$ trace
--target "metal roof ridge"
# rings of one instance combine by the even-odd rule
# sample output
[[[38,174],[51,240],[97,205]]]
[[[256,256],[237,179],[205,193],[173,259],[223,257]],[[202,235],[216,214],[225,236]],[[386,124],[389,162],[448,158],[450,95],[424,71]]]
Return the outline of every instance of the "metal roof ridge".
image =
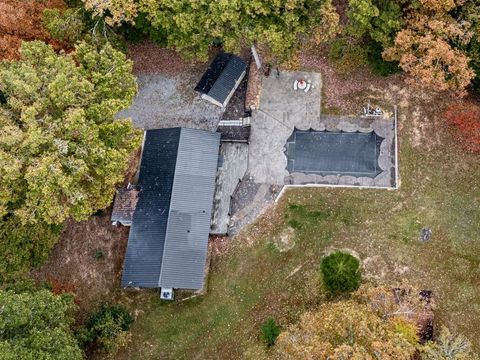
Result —
[[[170,198],[168,215],[167,220],[167,225],[165,229],[165,235],[163,247],[162,252],[162,262],[160,266],[160,272],[158,278],[158,284],[159,288],[162,276],[164,265],[163,258],[164,260],[166,246],[168,239],[168,232],[170,225],[170,221],[171,217],[170,216],[172,208],[171,206],[174,193],[174,190],[177,173],[178,161],[179,153],[178,149],[180,149],[182,139],[182,135],[184,131],[184,127],[177,127],[180,129],[179,134],[179,138],[177,146],[177,150],[175,162],[175,167],[173,179],[172,184],[172,189]]]

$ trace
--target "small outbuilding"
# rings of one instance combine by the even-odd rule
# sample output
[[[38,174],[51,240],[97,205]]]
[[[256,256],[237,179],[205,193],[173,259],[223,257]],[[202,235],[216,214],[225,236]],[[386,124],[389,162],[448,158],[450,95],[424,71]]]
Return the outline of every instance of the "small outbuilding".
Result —
[[[237,88],[246,74],[247,68],[247,63],[239,57],[229,53],[221,52],[214,59],[196,86],[195,91],[199,92],[202,98],[207,100],[220,107],[225,108]]]
[[[146,130],[138,182],[139,192],[128,241],[121,284],[125,287],[162,288],[162,297],[169,298],[163,293],[170,294],[171,289],[181,289],[198,290],[204,287],[204,273],[206,261],[218,162],[220,139],[220,134],[196,129],[177,128]]]

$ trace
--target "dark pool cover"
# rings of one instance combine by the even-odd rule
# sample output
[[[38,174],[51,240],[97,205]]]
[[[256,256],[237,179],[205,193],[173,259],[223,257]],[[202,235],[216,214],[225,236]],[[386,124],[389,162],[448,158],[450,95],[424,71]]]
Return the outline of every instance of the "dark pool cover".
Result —
[[[384,138],[380,137],[374,131],[368,133],[352,132],[354,133],[342,132],[316,131],[310,130],[306,131],[294,130],[286,145],[286,155],[288,160],[287,169],[290,173],[298,172],[310,174],[329,175],[348,175],[358,177],[369,177],[373,178],[382,172],[378,164],[378,159],[380,152],[380,146]]]

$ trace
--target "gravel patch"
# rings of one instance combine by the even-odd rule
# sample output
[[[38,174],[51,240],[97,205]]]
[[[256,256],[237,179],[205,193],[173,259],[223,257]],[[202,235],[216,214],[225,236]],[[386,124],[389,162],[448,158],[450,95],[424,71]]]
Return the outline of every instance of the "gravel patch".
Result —
[[[173,127],[181,127],[194,128],[215,131],[222,113],[222,109],[202,99],[193,89],[198,79],[193,75],[185,74],[171,75],[159,73],[157,74],[145,74],[137,76],[139,88],[138,94],[130,108],[117,114],[120,117],[131,117],[135,126],[144,129],[153,129]]]

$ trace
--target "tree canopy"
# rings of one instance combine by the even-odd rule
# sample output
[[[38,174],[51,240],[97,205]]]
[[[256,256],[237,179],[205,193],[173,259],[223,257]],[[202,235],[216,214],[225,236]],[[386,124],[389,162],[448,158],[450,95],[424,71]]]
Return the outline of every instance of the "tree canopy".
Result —
[[[12,212],[26,222],[44,221],[49,224],[58,224],[71,216],[79,220],[84,219],[97,210],[106,207],[110,202],[115,190],[114,185],[122,180],[130,153],[139,146],[139,137],[129,120],[114,120],[116,114],[130,104],[136,92],[136,83],[131,71],[132,65],[125,56],[108,45],[99,51],[84,43],[79,45],[74,53],[57,55],[51,47],[40,42],[31,42],[21,45],[21,61],[5,63],[0,67],[0,89],[6,96],[8,102],[0,107],[0,156],[3,170],[0,185],[0,214],[5,215]]]
[[[115,50],[108,44],[100,50],[84,43],[79,44],[74,52],[57,54],[51,46],[37,41],[23,43],[20,51],[21,57],[20,61],[5,62],[0,65],[0,91],[6,96],[6,102],[0,105],[0,166],[3,170],[0,175],[0,231],[2,246],[10,249],[6,254],[12,254],[12,258],[2,258],[6,262],[31,258],[33,249],[42,250],[42,243],[48,249],[54,242],[54,227],[70,217],[80,220],[109,205],[115,192],[115,185],[122,181],[131,153],[140,145],[140,137],[130,120],[115,120],[116,114],[130,104],[136,92],[136,81],[131,73],[132,65],[121,52]],[[42,240],[37,235],[48,235]]]
[[[124,23],[131,23],[142,29],[163,45],[181,50],[184,54],[205,59],[209,48],[214,42],[221,43],[227,51],[238,51],[242,45],[260,44],[279,57],[284,58],[289,55],[309,38],[319,41],[329,37],[337,30],[338,15],[329,0],[292,0],[285,3],[274,0],[262,0],[242,1],[238,0],[218,1],[200,0],[168,1],[162,0],[158,1],[140,0],[105,1],[83,0],[85,7],[92,12],[94,16],[103,16],[109,25],[118,25]]]
[[[476,76],[474,72],[480,61],[480,47],[472,36],[475,32],[475,23],[478,19],[478,8],[473,0],[468,1],[460,0],[349,0],[348,21],[347,32],[356,38],[367,39],[371,47],[380,45],[383,50],[383,59],[389,61],[398,61],[400,67],[413,79],[432,88],[443,90],[454,90],[462,94]]]
[[[67,295],[55,295],[46,290],[18,293],[8,290],[0,290],[0,302],[2,309],[0,313],[0,358],[7,360],[21,359],[28,360],[41,359],[70,360],[83,359],[83,355],[73,334],[71,327],[74,321],[73,314],[74,306],[73,299]]]
[[[453,1],[448,5],[441,2],[424,1],[423,7],[410,13],[406,21],[406,27],[397,33],[393,46],[385,49],[384,54],[385,59],[399,61],[402,69],[425,84],[441,90],[449,89],[461,92],[469,85],[474,77],[474,71],[469,68],[469,59],[463,51],[451,44],[467,45],[470,41],[473,34],[469,31],[470,23],[459,21],[447,13],[456,6]]]
[[[402,283],[400,287],[376,286],[364,284],[347,300],[324,303],[317,309],[303,314],[298,324],[292,326],[280,334],[277,340],[275,350],[281,359],[324,359],[341,360],[345,359],[364,360],[384,359],[411,360],[415,354],[421,353],[423,358],[431,360],[453,360],[476,359],[469,341],[463,335],[453,335],[443,326],[436,339],[432,340],[432,328],[435,303],[429,295],[406,283]]]
[[[391,0],[350,0],[348,13],[349,21],[348,32],[355,36],[369,36],[371,39],[385,47],[392,44],[395,35],[402,27],[403,23],[401,3]]]
[[[305,313],[298,324],[287,331],[281,333],[277,340],[277,350],[283,359],[368,359],[389,358],[410,360],[415,351],[415,345],[410,342],[408,337],[404,335],[404,328],[415,335],[415,329],[413,325],[400,321],[396,322],[383,319],[368,305],[350,300],[323,304],[317,311]]]

